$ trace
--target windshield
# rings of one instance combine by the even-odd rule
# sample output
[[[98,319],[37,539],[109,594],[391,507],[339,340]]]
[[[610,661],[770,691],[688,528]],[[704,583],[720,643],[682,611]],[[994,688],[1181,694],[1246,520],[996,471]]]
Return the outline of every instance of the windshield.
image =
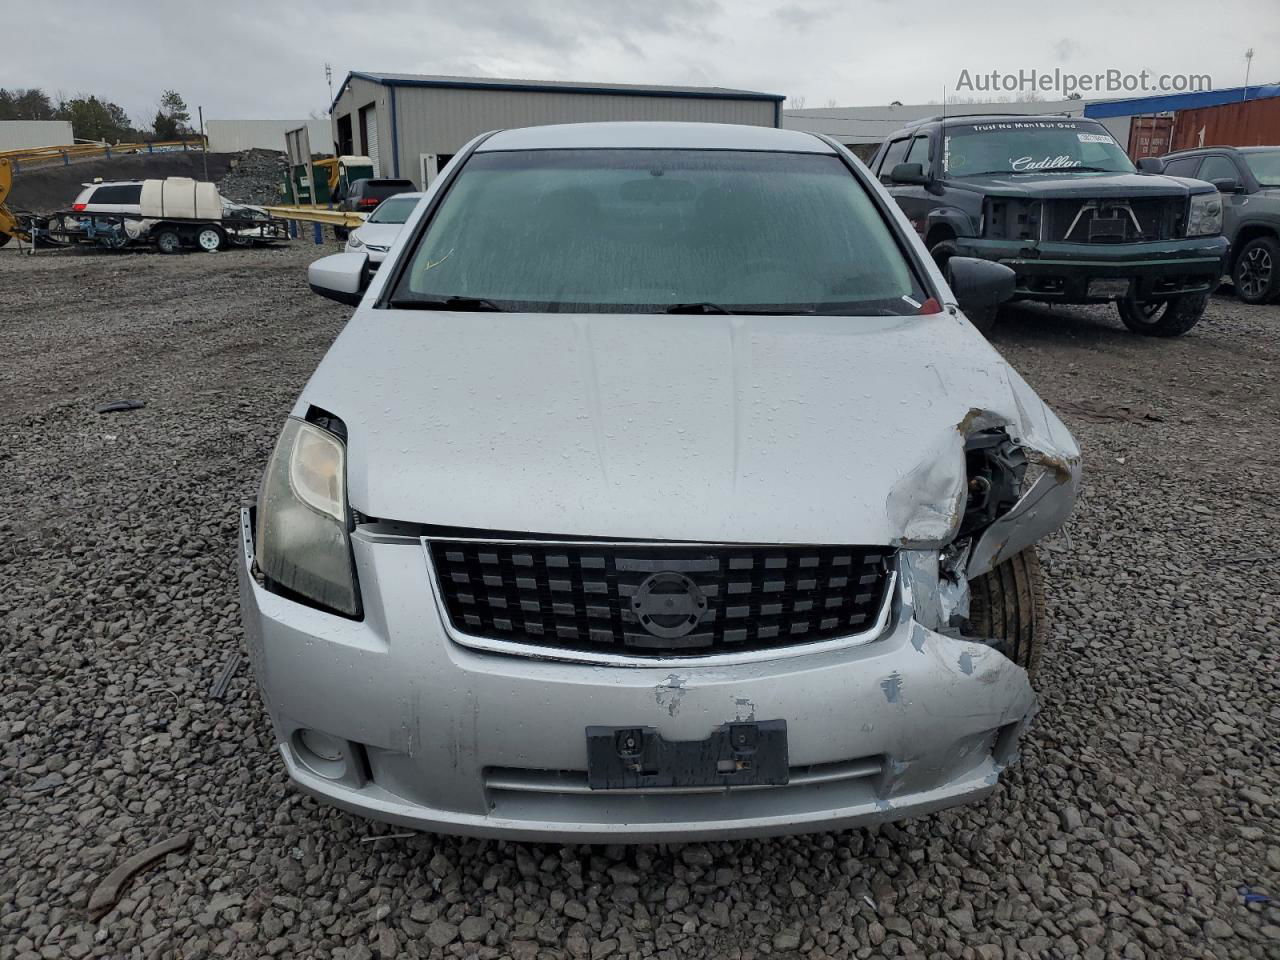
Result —
[[[1242,153],[1246,163],[1261,186],[1268,187],[1280,187],[1280,150],[1267,151],[1247,152]]]
[[[418,203],[418,197],[407,198],[395,197],[382,202],[367,219],[367,223],[377,223],[404,224]]]
[[[915,314],[926,297],[873,200],[836,156],[738,151],[599,149],[479,153],[469,159],[415,250],[392,299],[397,306],[455,298],[483,300],[489,308],[530,312],[662,312],[681,307],[697,312]]]
[[[1135,169],[1122,148],[1102,126],[1093,122],[1037,119],[1033,120],[1006,120],[949,127],[945,130],[943,163],[945,171],[952,177],[1025,173],[1090,173],[1094,172],[1133,173]]]

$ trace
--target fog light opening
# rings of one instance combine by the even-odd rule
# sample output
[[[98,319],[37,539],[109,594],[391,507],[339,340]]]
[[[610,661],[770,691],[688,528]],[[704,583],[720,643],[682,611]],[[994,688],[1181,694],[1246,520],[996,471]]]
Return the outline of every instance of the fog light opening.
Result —
[[[303,728],[296,731],[293,737],[293,749],[301,763],[318,775],[333,780],[340,780],[347,771],[347,745],[345,741],[316,730]]]

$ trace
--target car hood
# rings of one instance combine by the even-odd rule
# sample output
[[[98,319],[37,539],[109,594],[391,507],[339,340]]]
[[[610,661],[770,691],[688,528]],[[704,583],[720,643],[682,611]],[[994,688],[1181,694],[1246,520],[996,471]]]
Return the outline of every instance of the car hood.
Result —
[[[1212,188],[1207,184],[1185,179],[1159,175],[1129,173],[1117,174],[1088,173],[1068,174],[1046,172],[1035,174],[1005,175],[965,178],[963,182],[987,192],[1008,196],[1042,199],[1052,198],[1131,197],[1184,197],[1193,192],[1210,192]]]
[[[365,244],[372,244],[389,247],[393,244],[403,228],[402,224],[367,223],[351,232]]]
[[[1012,435],[1060,460],[1079,458],[1074,442],[1060,422],[966,320],[953,314],[889,318],[605,315],[450,313],[360,307],[313,376],[294,411],[301,417],[312,404],[344,419],[349,435],[348,488],[352,507],[371,517],[454,527],[563,535],[698,541],[883,544],[909,541],[941,513],[956,512],[964,476],[962,433],[988,423],[1009,423]]]

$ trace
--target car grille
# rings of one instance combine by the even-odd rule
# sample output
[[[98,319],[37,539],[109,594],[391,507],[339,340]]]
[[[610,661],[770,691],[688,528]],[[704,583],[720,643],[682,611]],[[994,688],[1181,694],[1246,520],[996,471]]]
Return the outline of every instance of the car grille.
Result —
[[[785,647],[859,633],[874,626],[885,598],[893,552],[887,548],[839,546],[758,546],[536,541],[496,542],[440,539],[428,544],[446,610],[454,628],[474,637],[569,650],[633,656],[694,656]]]
[[[1042,236],[1043,240],[1081,243],[1108,243],[1145,242],[1178,238],[1183,235],[1185,198],[1094,198],[1089,200],[1057,199],[1044,202],[1042,212]]]

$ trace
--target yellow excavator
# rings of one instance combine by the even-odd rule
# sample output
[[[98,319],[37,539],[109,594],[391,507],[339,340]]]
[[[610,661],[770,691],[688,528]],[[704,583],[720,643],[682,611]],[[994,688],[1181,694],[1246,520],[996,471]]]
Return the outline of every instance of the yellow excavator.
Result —
[[[11,162],[6,158],[0,158],[0,248],[8,243],[11,238],[15,236],[22,240],[30,241],[29,233],[20,223],[18,219],[4,203],[12,187],[13,178]]]

